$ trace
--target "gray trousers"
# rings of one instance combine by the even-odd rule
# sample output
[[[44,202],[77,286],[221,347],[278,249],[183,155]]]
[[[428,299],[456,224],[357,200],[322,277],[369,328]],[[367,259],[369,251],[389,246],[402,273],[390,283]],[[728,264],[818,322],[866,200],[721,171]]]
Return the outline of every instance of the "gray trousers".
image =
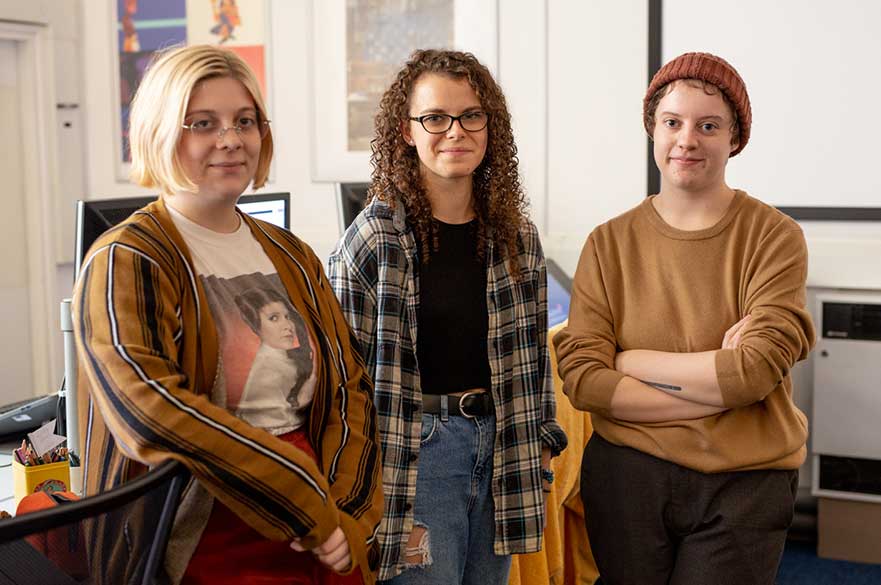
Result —
[[[581,494],[592,551],[604,585],[773,585],[793,514],[798,478],[797,470],[768,470],[704,474],[626,447],[615,446],[594,433],[585,449],[581,471]]]

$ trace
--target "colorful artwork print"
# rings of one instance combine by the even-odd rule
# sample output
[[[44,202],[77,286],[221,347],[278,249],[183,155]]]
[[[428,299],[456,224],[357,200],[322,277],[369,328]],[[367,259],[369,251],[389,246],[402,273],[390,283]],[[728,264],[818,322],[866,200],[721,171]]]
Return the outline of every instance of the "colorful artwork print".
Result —
[[[180,44],[203,44],[220,45],[240,55],[254,71],[265,98],[267,94],[265,53],[266,11],[264,0],[117,0],[120,87],[121,153],[123,162],[130,162],[128,135],[129,110],[131,102],[143,76],[156,51]]]
[[[221,0],[216,3],[212,2],[214,9],[214,18],[216,25],[211,28],[211,33],[219,36],[219,43],[222,44],[230,40],[235,40],[233,33],[235,29],[240,23],[238,8],[235,0]]]

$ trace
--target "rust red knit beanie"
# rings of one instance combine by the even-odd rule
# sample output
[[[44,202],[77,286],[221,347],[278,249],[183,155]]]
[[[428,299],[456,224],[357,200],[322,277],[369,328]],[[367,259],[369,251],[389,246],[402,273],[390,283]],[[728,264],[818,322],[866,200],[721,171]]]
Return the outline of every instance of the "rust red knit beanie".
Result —
[[[653,128],[649,128],[649,121],[646,116],[648,105],[655,93],[670,82],[681,79],[696,79],[708,82],[719,88],[734,105],[738,117],[739,131],[738,147],[729,156],[734,156],[743,150],[749,139],[751,126],[751,107],[745,84],[735,69],[724,59],[708,53],[693,52],[683,54],[668,62],[656,73],[648,87],[643,103],[644,124],[650,136],[653,132]]]

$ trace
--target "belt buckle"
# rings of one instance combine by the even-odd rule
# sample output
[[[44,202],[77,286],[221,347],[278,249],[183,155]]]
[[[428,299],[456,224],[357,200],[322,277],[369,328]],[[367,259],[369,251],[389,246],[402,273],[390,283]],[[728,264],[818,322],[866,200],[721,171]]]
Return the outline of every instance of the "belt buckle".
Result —
[[[460,396],[458,401],[459,409],[462,417],[469,419],[473,419],[477,416],[466,412],[464,406],[464,402],[467,397],[474,396],[482,393],[474,391],[465,393]]]

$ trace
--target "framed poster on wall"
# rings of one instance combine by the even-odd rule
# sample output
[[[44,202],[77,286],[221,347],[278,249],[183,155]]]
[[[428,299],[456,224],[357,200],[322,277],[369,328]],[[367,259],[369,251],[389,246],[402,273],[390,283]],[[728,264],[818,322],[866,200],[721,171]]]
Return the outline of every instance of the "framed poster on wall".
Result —
[[[116,8],[115,20],[116,66],[115,76],[118,89],[118,113],[116,120],[115,144],[117,180],[127,180],[130,166],[130,156],[128,140],[128,119],[131,102],[147,68],[158,51],[177,45],[211,44],[223,47],[241,56],[255,72],[265,99],[270,99],[267,85],[268,9],[266,0],[115,0]]]
[[[370,174],[370,143],[373,133],[373,119],[381,96],[397,71],[413,51],[420,48],[451,48],[471,52],[496,75],[498,64],[498,0],[312,0],[312,45],[311,74],[313,98],[313,142],[312,177],[313,181],[346,182],[368,181]]]

